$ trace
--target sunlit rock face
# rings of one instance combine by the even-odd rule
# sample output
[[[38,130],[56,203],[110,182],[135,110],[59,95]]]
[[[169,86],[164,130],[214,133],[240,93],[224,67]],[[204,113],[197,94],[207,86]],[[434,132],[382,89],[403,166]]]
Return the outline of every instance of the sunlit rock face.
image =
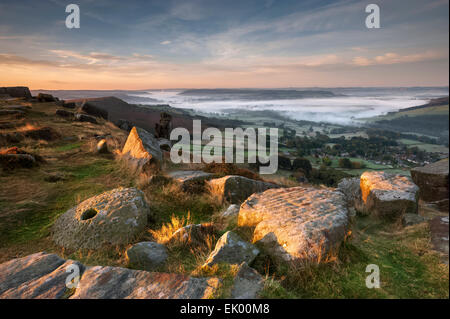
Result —
[[[364,204],[364,208],[367,213],[388,219],[395,219],[407,213],[417,213],[418,205],[418,186],[414,184],[410,178],[402,175],[390,174],[383,172],[365,172],[361,175],[360,184],[362,199]]]
[[[233,175],[229,175],[224,177],[215,179],[208,181],[208,187],[211,193],[216,195],[223,200],[227,201],[233,204],[238,204],[243,202],[246,198],[252,194],[262,192],[268,189],[273,188],[278,188],[279,186],[271,183],[259,181],[240,176]]]
[[[54,299],[68,298],[79,299],[125,299],[129,298],[138,299],[191,299],[210,298],[215,294],[220,285],[220,280],[214,277],[204,278],[196,278],[178,274],[151,272],[115,267],[105,267],[101,266],[87,267],[76,261],[63,259],[56,255],[41,252],[21,258],[11,260],[0,265],[0,299],[33,299],[37,298]],[[67,279],[74,280],[79,283],[69,289],[66,284]]]
[[[253,234],[253,241],[262,244],[267,252],[274,256],[287,261],[291,260],[306,259],[319,262],[332,248],[343,241],[347,232],[348,222],[348,212],[345,198],[342,192],[332,189],[318,189],[311,187],[295,187],[291,188],[271,189],[261,193],[250,196],[241,206],[238,219],[238,225],[242,227],[255,227]]]
[[[122,157],[127,163],[130,169],[134,172],[139,174],[144,173],[148,173],[151,175],[152,164],[153,165],[162,160],[162,152],[158,140],[150,133],[138,127],[134,127],[130,132],[126,142],[122,151]]]
[[[147,223],[147,219],[150,213],[149,206],[145,200],[142,191],[132,188],[118,188],[87,199],[65,213],[54,223],[53,238],[58,245],[68,248],[79,249],[79,248],[96,249],[105,244],[119,244],[128,243],[138,234],[143,231]]]
[[[423,167],[418,167],[411,170],[411,175],[414,183],[418,185],[420,189],[420,196],[424,201],[435,204],[440,209],[443,211],[448,211],[449,207],[449,162],[447,158],[438,162],[427,165]]]
[[[71,299],[204,299],[211,298],[217,290],[220,284],[219,278],[196,278],[178,274],[151,272],[115,267],[110,267],[96,266],[87,268],[81,278],[79,285]]]

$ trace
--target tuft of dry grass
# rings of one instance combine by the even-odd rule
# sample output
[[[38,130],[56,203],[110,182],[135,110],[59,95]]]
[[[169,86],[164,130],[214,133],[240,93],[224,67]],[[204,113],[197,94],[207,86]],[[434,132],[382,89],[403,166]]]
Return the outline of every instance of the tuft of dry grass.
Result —
[[[176,231],[187,225],[192,224],[191,216],[189,211],[187,216],[178,217],[173,215],[168,223],[163,224],[160,229],[154,230],[150,229],[149,232],[153,237],[155,241],[162,244],[166,244]]]

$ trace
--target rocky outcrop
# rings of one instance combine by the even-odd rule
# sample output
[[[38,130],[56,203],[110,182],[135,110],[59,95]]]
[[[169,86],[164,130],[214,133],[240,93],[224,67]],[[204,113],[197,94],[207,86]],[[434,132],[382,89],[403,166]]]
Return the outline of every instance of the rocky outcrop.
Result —
[[[262,276],[254,269],[248,266],[244,261],[239,267],[234,280],[234,284],[232,289],[231,296],[232,299],[256,299],[264,287],[264,280]]]
[[[362,210],[363,208],[362,195],[360,185],[360,180],[359,176],[354,178],[345,178],[340,181],[338,185],[338,189],[344,194],[346,200],[349,207],[353,207],[358,210]]]
[[[39,93],[37,96],[38,103],[39,102],[54,102],[58,100],[50,94],[43,93]]]
[[[79,285],[71,299],[203,299],[210,298],[216,292],[220,282],[218,278],[194,278],[179,274],[173,274],[150,272],[114,267],[107,267],[95,266],[87,269],[81,278]]]
[[[41,252],[21,258],[14,259],[0,265],[0,299],[27,299],[34,298],[57,299],[61,298],[66,294],[67,290],[65,282],[69,274],[65,271],[72,265],[78,265],[81,274],[84,268],[80,263],[70,260],[65,260],[53,254],[48,254]]]
[[[121,244],[130,242],[135,236],[143,231],[147,223],[147,219],[150,212],[148,205],[145,200],[142,191],[132,188],[118,188],[93,197],[86,200],[69,210],[57,219],[54,225],[53,239],[57,244],[66,248],[71,248],[75,249],[82,248],[94,249],[98,248],[104,244]]]
[[[306,259],[318,261],[320,256],[324,256],[333,247],[341,243],[347,234],[348,220],[348,212],[344,195],[339,191],[332,189],[318,189],[311,187],[292,187],[294,188],[271,189],[259,194],[255,194],[249,197],[241,206],[238,219],[238,225],[242,227],[254,227],[253,236],[253,241],[262,245],[268,254],[285,261]]]
[[[405,227],[415,225],[421,223],[425,221],[424,217],[420,216],[421,215],[408,213],[402,216],[402,225]]]
[[[255,180],[251,179],[241,176],[234,175],[230,175],[221,178],[213,179],[208,181],[208,185],[210,192],[216,195],[223,200],[225,200],[233,204],[237,204],[242,202],[246,199],[252,194],[262,192],[268,189],[273,188],[278,188],[279,186],[274,184]]]
[[[167,174],[179,183],[181,187],[184,191],[190,191],[194,192],[198,191],[204,187],[205,181],[210,179],[215,175],[201,171],[174,171]]]
[[[36,166],[44,160],[40,156],[29,153],[23,150],[16,147],[11,147],[11,148],[0,150],[0,167],[7,171],[19,168],[31,168]]]
[[[259,253],[259,250],[253,245],[243,240],[236,234],[230,231],[228,231],[219,239],[217,243],[213,252],[209,256],[204,265],[205,266],[211,266],[218,263],[239,264],[243,262],[250,264],[256,257]]]
[[[0,95],[8,95],[12,97],[18,98],[22,98],[31,99],[32,97],[31,93],[28,87],[0,87]]]
[[[113,123],[117,126],[117,127],[128,132],[130,132],[133,127],[132,123],[129,121],[124,119],[120,119]]]
[[[418,192],[419,188],[413,183],[409,177],[405,176],[372,171],[373,172],[365,172],[361,175],[360,184],[365,213],[392,220],[399,218],[403,215],[409,213],[417,214],[418,204]]]
[[[180,298],[191,299],[208,298],[215,294],[220,284],[219,278],[194,278],[177,274],[159,273],[142,271],[116,267],[105,267],[99,266],[87,267],[76,261],[62,259],[56,255],[41,252],[21,258],[14,259],[0,265],[0,299],[12,298],[17,299],[39,298],[52,299],[70,298],[77,299],[120,299],[125,298],[148,299]],[[66,281],[68,282],[77,275],[80,280],[74,290],[66,287]],[[76,280],[71,282],[76,284]],[[75,270],[79,271],[78,275]]]
[[[135,173],[152,175],[152,167],[160,161],[162,160],[162,153],[159,147],[158,140],[150,133],[138,127],[133,127],[122,150],[122,158],[126,161],[129,168]]]
[[[168,256],[167,252],[167,248],[163,245],[155,242],[140,242],[133,245],[126,250],[126,257],[130,265],[139,269],[148,270],[153,270],[164,264]]]
[[[411,175],[415,184],[419,186],[420,198],[427,202],[431,203],[437,206],[441,211],[449,211],[449,163],[448,158],[422,167],[418,167],[411,170]]]

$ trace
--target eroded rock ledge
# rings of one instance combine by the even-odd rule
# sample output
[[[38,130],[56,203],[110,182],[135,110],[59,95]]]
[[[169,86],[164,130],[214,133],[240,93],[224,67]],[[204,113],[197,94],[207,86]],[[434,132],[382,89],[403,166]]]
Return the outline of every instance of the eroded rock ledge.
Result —
[[[6,299],[10,298],[21,299],[35,298],[54,299],[68,298],[75,299],[81,298],[86,299],[121,299],[125,298],[146,299],[190,299],[211,298],[221,283],[218,278],[196,278],[178,274],[150,272],[117,267],[102,266],[86,267],[79,262],[63,259],[54,254],[49,254],[41,252],[21,258],[14,259],[0,265],[0,299]],[[79,267],[81,279],[77,288],[71,290],[66,287],[66,279],[71,275],[71,271],[67,272],[67,267],[74,264]]]

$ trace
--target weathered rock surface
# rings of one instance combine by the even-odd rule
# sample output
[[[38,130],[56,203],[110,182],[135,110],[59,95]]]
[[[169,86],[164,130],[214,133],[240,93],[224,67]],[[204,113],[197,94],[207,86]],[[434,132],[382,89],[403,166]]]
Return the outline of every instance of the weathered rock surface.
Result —
[[[346,200],[349,207],[353,207],[358,210],[359,209],[361,209],[363,203],[362,202],[362,195],[360,185],[360,180],[359,176],[354,178],[345,178],[341,180],[338,185],[338,189],[344,194]]]
[[[226,211],[224,211],[221,215],[221,217],[227,218],[231,218],[236,217],[239,215],[239,211],[240,209],[239,205],[233,204],[229,206]]]
[[[254,269],[248,266],[244,261],[240,266],[238,271],[235,277],[234,283],[231,294],[231,298],[236,299],[256,299],[261,291],[264,287],[264,280],[262,276]]]
[[[83,248],[95,249],[104,244],[120,244],[127,243],[137,235],[144,230],[150,210],[145,200],[142,191],[132,188],[118,188],[88,199],[64,213],[54,224],[54,229],[53,238],[56,243],[61,246],[74,249]]]
[[[418,167],[411,170],[411,175],[415,184],[419,186],[420,198],[427,202],[433,203],[443,211],[448,211],[449,207],[449,163],[448,158],[422,167]]]
[[[204,223],[202,224],[193,224],[187,225],[181,228],[174,232],[168,241],[168,244],[176,245],[179,244],[184,244],[182,245],[188,244],[196,246],[198,245],[205,244],[208,237],[214,234],[215,229],[212,223]]]
[[[413,213],[417,214],[418,204],[418,192],[419,188],[412,182],[410,178],[405,176],[372,171],[373,172],[365,172],[361,175],[360,184],[363,203],[364,201],[364,210],[368,213],[388,219],[395,219],[407,213]]]
[[[122,156],[132,171],[136,173],[140,173],[152,175],[151,169],[154,164],[162,160],[162,154],[157,139],[150,133],[138,127],[133,127],[129,135],[122,151]]]
[[[312,259],[317,260],[318,256],[322,256],[328,252],[330,248],[342,242],[347,232],[348,222],[348,212],[344,195],[339,191],[331,189],[318,189],[311,187],[292,187],[294,188],[271,189],[259,194],[255,194],[249,197],[241,206],[238,219],[238,225],[244,227],[255,227],[253,235],[253,242],[258,242],[264,246],[266,251],[273,256],[287,261],[298,259]]]
[[[217,290],[220,284],[219,278],[194,278],[177,274],[155,273],[116,267],[105,267],[99,266],[87,268],[78,262],[70,260],[65,260],[54,254],[41,252],[21,258],[14,259],[0,265],[0,299],[13,298],[17,299],[34,298],[57,299],[69,297],[71,292],[66,286],[66,281],[75,275],[74,270],[67,267],[77,265],[81,278],[74,294],[69,298],[106,299],[135,298],[142,299],[185,298],[194,299],[211,297]]]
[[[251,179],[241,176],[233,175],[229,175],[224,177],[210,180],[208,183],[209,188],[212,193],[217,195],[224,200],[228,201],[233,204],[237,204],[242,202],[246,199],[252,194],[262,192],[268,189],[273,188],[278,188],[279,186],[274,184],[255,180]]]
[[[254,245],[243,240],[236,234],[230,231],[228,231],[219,239],[213,251],[209,256],[204,266],[211,266],[218,263],[239,264],[243,262],[250,264],[256,257],[259,253],[259,251]]]
[[[93,116],[102,118],[106,120],[108,120],[108,112],[105,110],[93,104],[88,101],[84,101],[81,106],[81,111]]]
[[[179,183],[180,183],[181,187],[184,191],[197,191],[198,189],[203,187],[206,180],[210,179],[215,175],[201,171],[174,171],[167,174]]]
[[[134,267],[145,270],[153,270],[162,265],[166,260],[168,256],[167,252],[167,248],[163,245],[155,242],[140,242],[127,249],[126,253],[126,257],[130,265]]]
[[[445,216],[437,216],[433,218],[433,219],[429,221],[429,225],[431,234],[431,242],[435,250],[439,252],[443,255],[443,262],[447,264],[449,263],[449,215]]]
[[[215,278],[198,278],[188,277],[183,275],[151,272],[114,267],[105,267],[98,266],[88,268],[84,273],[79,283],[79,287],[75,292],[71,299],[201,299],[211,297],[216,291],[220,283],[219,279]]]
[[[114,124],[119,128],[128,132],[130,132],[133,127],[133,125],[130,121],[123,119],[118,119]]]
[[[30,91],[28,87],[0,87],[0,95],[8,95],[12,97],[20,98],[24,98],[28,99],[32,98],[31,92]]]

